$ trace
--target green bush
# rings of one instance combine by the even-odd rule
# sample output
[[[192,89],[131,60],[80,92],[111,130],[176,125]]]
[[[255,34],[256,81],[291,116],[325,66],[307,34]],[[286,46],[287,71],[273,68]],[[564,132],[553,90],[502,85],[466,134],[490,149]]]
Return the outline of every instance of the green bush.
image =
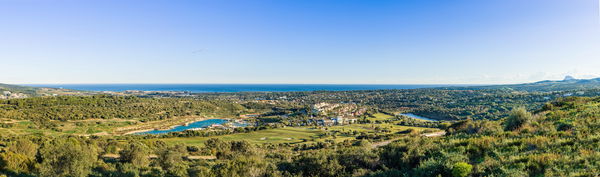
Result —
[[[467,177],[471,173],[473,166],[467,163],[463,162],[457,162],[452,169],[452,175],[455,177]]]
[[[533,117],[533,115],[523,108],[518,108],[513,110],[508,118],[505,123],[505,130],[509,131],[516,130],[524,126],[525,125],[529,124]]]

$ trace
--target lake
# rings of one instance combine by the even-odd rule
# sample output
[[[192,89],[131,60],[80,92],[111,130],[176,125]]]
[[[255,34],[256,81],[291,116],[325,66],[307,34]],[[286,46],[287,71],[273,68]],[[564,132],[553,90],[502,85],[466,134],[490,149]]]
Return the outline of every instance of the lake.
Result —
[[[199,128],[204,128],[209,126],[213,124],[223,124],[228,122],[227,120],[223,119],[210,119],[206,120],[194,122],[184,126],[182,125],[171,128],[173,129],[163,130],[155,130],[144,132],[134,133],[139,135],[150,134],[162,134],[174,132],[179,132],[192,129]]]
[[[399,115],[402,115],[407,116],[412,118],[417,119],[428,121],[439,121],[439,120],[428,118],[420,116],[410,113],[403,113]]]

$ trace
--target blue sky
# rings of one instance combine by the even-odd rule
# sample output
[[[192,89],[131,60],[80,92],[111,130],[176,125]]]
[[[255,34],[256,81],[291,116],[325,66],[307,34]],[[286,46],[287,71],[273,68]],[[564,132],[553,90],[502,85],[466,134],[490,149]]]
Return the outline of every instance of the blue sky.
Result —
[[[598,0],[354,0],[196,0],[192,1],[152,0],[0,0],[0,83],[260,83],[431,84],[478,84],[517,83],[551,79],[562,79],[566,74],[582,78],[600,77],[600,21]]]

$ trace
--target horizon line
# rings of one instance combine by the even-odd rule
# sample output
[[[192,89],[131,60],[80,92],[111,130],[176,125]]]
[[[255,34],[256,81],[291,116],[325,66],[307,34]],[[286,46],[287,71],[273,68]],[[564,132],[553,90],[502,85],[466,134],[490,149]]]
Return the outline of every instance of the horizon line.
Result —
[[[424,83],[420,84],[420,83],[407,84],[385,83],[20,83],[16,84],[8,83],[3,84],[16,85],[433,85],[431,86],[440,85],[504,85],[502,84],[452,84],[444,83],[440,84]]]

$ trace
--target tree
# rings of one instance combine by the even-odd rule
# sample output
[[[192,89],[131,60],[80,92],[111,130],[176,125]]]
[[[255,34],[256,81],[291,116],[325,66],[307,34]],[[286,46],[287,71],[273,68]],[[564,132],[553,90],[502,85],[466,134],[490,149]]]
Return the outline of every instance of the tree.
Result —
[[[215,177],[216,175],[212,173],[211,174],[211,169],[207,167],[203,166],[194,166],[196,167],[191,167],[188,171],[190,177]]]
[[[277,169],[273,164],[269,164],[266,160],[259,157],[253,156],[247,157],[241,156],[235,159],[227,161],[221,164],[216,166],[214,173],[218,176],[237,177],[252,177],[273,176],[278,176]]]
[[[29,172],[35,163],[35,156],[37,153],[38,145],[26,139],[19,139],[7,145],[6,152],[0,154],[0,169],[4,168],[3,169],[17,173]]]
[[[188,168],[187,164],[183,159],[186,154],[186,151],[184,146],[180,145],[176,145],[176,146],[166,148],[166,149],[160,152],[159,153],[159,165],[166,171],[169,176],[188,176],[186,169]]]
[[[320,176],[324,177],[343,176],[339,174],[342,173],[344,168],[332,154],[334,153],[325,150],[324,151],[320,151],[308,153],[303,153],[295,158],[291,165],[287,170],[294,173],[299,174],[306,176]]]
[[[26,139],[19,139],[9,145],[7,149],[10,151],[28,156],[29,157],[34,157],[37,153],[38,145]]]
[[[126,162],[130,163],[134,166],[139,168],[148,166],[150,162],[149,155],[149,151],[148,147],[144,144],[139,142],[131,142],[127,147],[120,152],[120,156],[123,161]]]
[[[1,153],[0,156],[0,169],[2,169],[16,173],[28,172],[30,168],[34,162],[33,158],[27,156],[23,154],[11,152],[9,151],[10,152]]]
[[[247,141],[241,140],[243,141],[232,141],[231,144],[231,151],[234,152],[240,153],[245,155],[249,155],[249,154],[253,153],[253,148],[251,144]]]
[[[39,155],[41,162],[37,167],[40,176],[54,176],[61,177],[59,176],[80,177],[87,176],[91,171],[92,166],[96,162],[98,154],[97,153],[95,147],[89,145],[72,138],[67,139],[56,139],[50,142],[45,143],[40,150]]]
[[[371,174],[365,177],[391,177],[406,176],[403,172],[396,169],[390,169],[392,170],[381,171]]]
[[[227,142],[222,141],[221,139],[215,138],[210,138],[204,143],[206,149],[210,150],[211,154],[213,154],[217,155],[218,158],[222,158],[220,156],[223,154],[229,154],[229,152],[231,148],[231,144]]]
[[[345,167],[343,169],[349,173],[363,169],[373,169],[377,165],[379,161],[379,157],[367,146],[357,147],[345,148],[338,150],[337,158],[340,164]]]

